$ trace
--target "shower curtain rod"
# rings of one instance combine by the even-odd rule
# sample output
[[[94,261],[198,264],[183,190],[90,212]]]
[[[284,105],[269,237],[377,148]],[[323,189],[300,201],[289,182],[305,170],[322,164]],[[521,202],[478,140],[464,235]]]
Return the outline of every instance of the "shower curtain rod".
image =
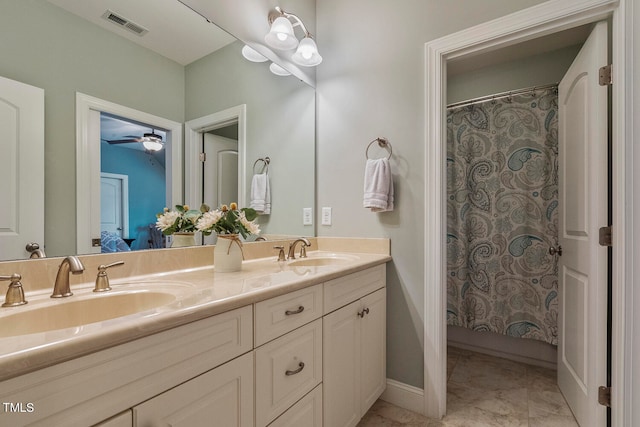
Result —
[[[554,83],[552,84],[542,85],[502,92],[496,94],[479,97],[468,100],[450,104],[446,107],[447,109],[459,107],[484,102],[490,100],[494,100],[521,94],[538,90],[557,88],[558,83]]]

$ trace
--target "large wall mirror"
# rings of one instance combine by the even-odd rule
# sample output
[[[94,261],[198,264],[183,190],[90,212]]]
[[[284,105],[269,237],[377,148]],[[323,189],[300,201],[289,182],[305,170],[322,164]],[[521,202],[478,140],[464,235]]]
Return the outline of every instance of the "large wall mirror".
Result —
[[[261,227],[266,236],[313,236],[316,228],[302,224],[302,208],[314,207],[315,145],[315,90],[293,76],[281,77],[269,72],[269,63],[250,63],[241,56],[243,43],[230,36],[176,0],[99,0],[88,2],[81,0],[20,0],[0,5],[0,25],[10,36],[0,42],[0,76],[45,89],[44,195],[44,248],[48,256],[59,256],[78,253],[77,227],[90,213],[82,214],[83,199],[96,198],[96,194],[77,195],[76,164],[88,164],[92,161],[85,152],[77,149],[77,93],[162,119],[164,123],[188,123],[237,108],[244,108],[244,153],[238,153],[238,199],[248,204],[254,163],[268,156],[272,206],[271,214],[258,217]],[[180,144],[171,150],[180,161],[163,183],[157,178],[169,168],[170,159],[127,146],[136,144],[111,144],[102,154],[114,170],[105,175],[112,183],[126,175],[114,169],[126,163],[152,166],[155,182],[139,181],[134,173],[128,179],[130,205],[137,205],[144,188],[161,200],[160,184],[169,184],[164,203],[146,207],[146,215],[176,203],[221,202],[207,200],[209,191],[208,172],[198,167],[189,156],[207,148],[210,138],[230,140],[234,138],[233,122],[207,129],[192,129],[201,139],[188,139],[189,126],[153,128],[153,123],[108,112],[101,121],[113,127],[114,121],[123,120],[129,128],[127,132],[99,136],[96,144],[135,138],[145,133],[154,133]],[[155,221],[155,216],[144,219],[130,217],[139,214],[130,211],[127,238],[140,240],[132,245],[136,249],[145,249],[150,238],[140,229]],[[147,29],[148,34],[140,36],[105,20],[102,16],[108,9]],[[154,37],[162,32],[162,43],[170,53],[159,53],[141,40]],[[138,160],[123,160],[127,150]],[[100,181],[100,168],[89,171]],[[81,14],[93,14],[93,21]],[[199,189],[188,183],[199,182]],[[228,149],[224,158],[232,159]],[[182,20],[187,15],[196,21]],[[221,38],[212,33],[227,35]]]

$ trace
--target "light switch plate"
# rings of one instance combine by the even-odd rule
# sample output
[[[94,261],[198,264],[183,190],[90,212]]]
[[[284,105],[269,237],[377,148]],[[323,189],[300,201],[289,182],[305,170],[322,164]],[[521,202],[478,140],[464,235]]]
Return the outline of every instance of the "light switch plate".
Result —
[[[303,208],[303,225],[313,225],[312,208]]]
[[[321,221],[322,225],[331,225],[332,223],[332,208],[330,207],[323,207],[322,210],[322,216]]]

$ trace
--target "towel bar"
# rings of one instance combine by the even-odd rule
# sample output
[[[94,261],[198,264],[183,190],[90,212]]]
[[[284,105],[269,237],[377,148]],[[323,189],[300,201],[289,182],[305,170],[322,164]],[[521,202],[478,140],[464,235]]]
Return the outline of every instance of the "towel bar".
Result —
[[[365,152],[365,156],[368,160],[369,158],[368,153],[369,149],[374,142],[378,142],[378,146],[382,147],[380,148],[385,148],[389,150],[389,155],[386,159],[390,159],[392,155],[392,147],[390,143],[387,139],[383,137],[381,138],[379,137],[370,142],[367,147]]]
[[[261,158],[259,158],[254,162],[253,167],[252,169],[254,174],[256,173],[255,170],[256,165],[261,161],[264,163],[263,170],[263,172],[268,173],[268,168],[270,163],[270,159],[267,155],[267,157]]]

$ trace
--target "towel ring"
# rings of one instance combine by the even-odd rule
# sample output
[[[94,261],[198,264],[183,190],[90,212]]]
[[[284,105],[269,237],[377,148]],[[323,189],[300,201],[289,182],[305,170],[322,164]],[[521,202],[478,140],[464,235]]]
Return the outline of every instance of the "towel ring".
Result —
[[[252,170],[255,175],[255,168],[258,163],[258,162],[262,161],[264,163],[263,168],[263,172],[268,173],[268,168],[270,163],[270,159],[268,156],[264,158],[259,158],[254,162]]]
[[[386,158],[389,159],[392,157],[392,147],[390,143],[386,138],[382,137],[383,138],[377,138],[370,142],[367,147],[365,152],[365,156],[368,160],[369,158],[368,153],[369,149],[374,142],[377,142],[379,147],[388,149],[389,151],[389,156]]]

